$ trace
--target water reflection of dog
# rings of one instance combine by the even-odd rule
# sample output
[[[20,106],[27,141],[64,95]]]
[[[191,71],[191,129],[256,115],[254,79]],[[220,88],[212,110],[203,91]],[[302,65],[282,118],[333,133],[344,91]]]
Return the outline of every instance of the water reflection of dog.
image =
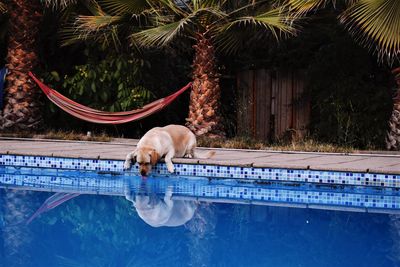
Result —
[[[196,210],[197,205],[194,201],[180,200],[176,200],[172,199],[173,192],[172,187],[167,187],[164,197],[158,195],[154,193],[150,192],[144,181],[136,194],[130,190],[125,190],[125,195],[126,199],[132,202],[140,218],[144,220],[148,224],[154,227],[159,227],[163,226],[174,227],[183,225],[190,220],[191,220]]]

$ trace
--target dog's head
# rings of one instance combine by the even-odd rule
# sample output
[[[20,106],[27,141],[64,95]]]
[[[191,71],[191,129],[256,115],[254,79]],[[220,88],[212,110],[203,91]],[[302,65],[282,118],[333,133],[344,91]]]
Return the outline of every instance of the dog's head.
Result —
[[[155,149],[146,147],[142,147],[144,148],[138,148],[135,153],[133,160],[137,162],[139,166],[139,172],[142,176],[146,176],[151,172],[152,166],[156,165],[160,157],[159,156]]]
[[[136,189],[134,188],[126,187],[124,192],[125,194],[125,198],[133,203],[133,205],[136,209],[141,211],[144,210],[149,210],[154,209],[154,208],[160,201],[160,199],[154,191],[153,193],[151,186],[147,185],[147,180],[141,180],[140,186]]]

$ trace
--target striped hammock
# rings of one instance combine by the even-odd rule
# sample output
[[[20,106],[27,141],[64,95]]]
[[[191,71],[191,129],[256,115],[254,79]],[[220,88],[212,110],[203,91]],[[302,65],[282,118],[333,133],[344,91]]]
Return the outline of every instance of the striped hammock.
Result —
[[[58,206],[67,201],[80,195],[81,194],[75,193],[55,193],[44,201],[44,202],[34,214],[30,216],[26,222],[24,223],[29,224],[33,221],[33,220],[42,214]]]
[[[193,85],[191,82],[173,94],[150,103],[138,109],[122,112],[109,112],[97,110],[80,104],[64,96],[55,90],[49,87],[44,84],[29,71],[29,76],[33,79],[45,94],[52,102],[66,112],[73,116],[86,121],[101,124],[121,124],[141,119],[161,110],[175,100],[180,95]]]

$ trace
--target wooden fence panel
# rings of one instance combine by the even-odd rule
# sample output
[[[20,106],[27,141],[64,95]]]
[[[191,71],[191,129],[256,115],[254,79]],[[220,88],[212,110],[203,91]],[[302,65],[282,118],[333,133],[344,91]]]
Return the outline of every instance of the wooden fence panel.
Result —
[[[254,133],[255,138],[262,140],[267,140],[270,135],[270,123],[271,116],[265,112],[262,111],[271,109],[271,76],[269,71],[263,69],[256,72],[255,81],[255,97],[254,97],[256,104],[253,109],[253,113],[255,116],[255,125],[253,126],[255,129]]]
[[[253,80],[254,76],[253,71],[245,71],[247,72],[242,72],[238,74],[237,78],[238,98],[238,122],[237,129],[239,134],[245,136],[253,136],[252,127],[250,123],[252,121],[253,105],[253,94],[252,96]]]
[[[304,74],[300,71],[274,71],[263,69],[258,70],[250,70],[241,72],[237,74],[238,97],[238,134],[244,136],[250,136],[259,140],[268,141],[285,137],[296,138],[303,138],[307,133],[307,129],[310,119],[310,100],[304,90]]]

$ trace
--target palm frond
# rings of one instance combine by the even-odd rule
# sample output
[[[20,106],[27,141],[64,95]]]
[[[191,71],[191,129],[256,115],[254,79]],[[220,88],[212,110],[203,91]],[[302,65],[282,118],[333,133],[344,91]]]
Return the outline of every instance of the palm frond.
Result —
[[[69,45],[80,41],[91,40],[97,41],[103,46],[108,46],[112,44],[117,48],[119,47],[120,43],[118,35],[118,25],[120,20],[123,18],[118,16],[102,15],[98,16],[78,16],[74,24],[64,28],[60,33],[63,46]]]
[[[239,50],[244,47],[246,42],[250,40],[248,34],[243,34],[243,32],[244,31],[232,28],[228,31],[227,31],[217,34],[215,34],[214,41],[218,49],[225,52],[227,54],[233,54],[237,52]],[[249,33],[251,32],[246,32]]]
[[[98,2],[100,3],[100,5],[106,9],[111,14],[118,15],[129,14],[139,14],[146,10],[150,8],[150,6],[148,0],[134,0],[136,1],[128,0],[102,0]]]
[[[176,37],[180,35],[184,32],[189,36],[193,36],[195,30],[206,31],[206,26],[211,24],[213,20],[216,21],[220,20],[226,17],[226,14],[220,10],[212,8],[201,8],[178,20],[180,21],[172,22],[173,17],[169,16],[157,16],[157,22],[159,26],[136,33],[132,35],[133,40],[135,40],[141,45],[150,47],[153,46],[163,46],[172,41]]]
[[[104,36],[104,33],[106,33],[105,28],[109,28],[113,22],[117,21],[117,17],[114,17],[106,14],[101,7],[97,2],[93,0],[89,0],[84,3],[86,7],[93,15],[79,16],[76,17],[74,22],[68,24],[60,31],[61,41],[63,46],[70,45],[80,41],[84,41],[89,39],[98,40],[100,35]],[[114,34],[115,30],[110,30],[111,34]],[[101,29],[103,31],[100,33]]]
[[[153,2],[152,6],[153,9],[157,9],[155,8],[158,7],[158,9],[166,9],[171,12],[179,16],[184,17],[190,14],[182,8],[180,6],[176,0],[159,0]],[[155,3],[154,2],[158,2],[158,5]]]
[[[223,11],[217,7],[204,7],[206,8],[201,8],[193,12],[189,17],[190,18],[194,21],[197,26],[197,28],[204,30],[203,31],[207,28],[214,28],[215,26],[224,22],[223,20],[228,18],[228,14],[227,14]]]
[[[91,40],[99,43],[104,47],[113,44],[117,50],[122,42],[119,40],[134,32],[138,31],[139,28],[148,23],[148,18],[152,15],[147,13],[144,2],[142,2],[143,6],[142,12],[138,14],[131,13],[132,9],[123,10],[123,6],[126,0],[121,0],[122,4],[119,9],[115,7],[114,12],[120,13],[120,15],[110,15],[94,0],[85,1],[86,8],[94,15],[79,16],[75,18],[74,22],[67,25],[61,32],[61,38],[63,46],[72,44],[81,41]],[[117,0],[113,0],[114,2],[118,2]]]
[[[199,4],[200,8],[205,8],[214,7],[212,8],[218,7],[222,7],[229,1],[227,0],[197,0],[197,2],[201,2]],[[195,2],[196,0],[192,1]]]
[[[400,1],[396,0],[361,0],[348,8],[340,17],[341,22],[345,24],[349,31],[356,39],[360,43],[376,53],[381,61],[386,59],[390,65],[396,60],[400,60]]]
[[[119,16],[104,15],[90,16],[84,16],[82,15],[77,17],[75,23],[76,27],[75,27],[77,31],[86,32],[94,32],[98,31],[103,28],[105,28],[113,24],[117,24],[121,19],[123,17]]]
[[[99,4],[96,0],[87,0],[89,1],[84,1],[84,4],[85,6],[92,15],[97,16],[102,16],[107,14]]]
[[[191,3],[192,1],[193,10],[195,11],[200,9],[211,8],[219,7],[223,6],[226,1],[216,0],[192,0]]]
[[[191,22],[186,18],[176,22],[173,22],[163,25],[138,32],[131,35],[132,41],[136,42],[142,46],[148,47],[159,46],[164,46],[170,42],[176,37],[180,35],[188,25]]]
[[[291,8],[293,12],[296,12],[303,15],[311,11],[318,10],[316,9],[322,8],[329,4],[331,4],[335,7],[338,1],[339,0],[288,0],[287,5]],[[348,5],[352,5],[360,0],[342,0],[339,2],[341,2],[345,3],[348,7]]]
[[[175,0],[176,5],[182,9],[185,9],[189,11],[189,12],[193,12],[193,9],[189,2],[186,0]]]
[[[0,3],[0,13],[6,13],[7,11],[7,7],[5,3],[1,2]]]
[[[43,1],[45,5],[54,8],[65,8],[66,6],[76,4],[77,0],[45,0]]]
[[[191,1],[193,6],[193,10],[198,10],[200,8],[201,4],[201,0],[193,0]]]
[[[300,14],[305,14],[311,11],[326,5],[329,2],[333,2],[334,5],[336,1],[334,0],[289,0],[288,3],[288,4],[294,11],[299,13]]]
[[[66,23],[66,25],[60,32],[62,46],[70,45],[79,41],[90,39],[97,39],[93,38],[101,29],[107,27],[111,24],[112,20],[112,16],[108,15],[104,12],[99,4],[94,0],[84,1],[84,4],[87,9],[92,15],[81,16],[77,16],[74,22]]]
[[[229,54],[237,52],[240,49],[249,45],[249,41],[265,40],[265,37],[272,36],[277,40],[281,40],[282,36],[295,35],[297,31],[297,24],[295,23],[300,17],[292,15],[286,8],[280,7],[262,13],[257,15],[251,16],[240,17],[231,21],[220,27],[217,30],[214,34],[216,44],[218,48]]]
[[[294,22],[298,17],[289,13],[283,8],[276,8],[258,15],[252,16],[241,17],[232,21],[226,25],[224,27],[222,30],[230,30],[228,29],[235,26],[242,27],[247,27],[251,26],[264,28],[268,30],[279,40],[280,33],[289,34],[295,34],[296,30]]]

